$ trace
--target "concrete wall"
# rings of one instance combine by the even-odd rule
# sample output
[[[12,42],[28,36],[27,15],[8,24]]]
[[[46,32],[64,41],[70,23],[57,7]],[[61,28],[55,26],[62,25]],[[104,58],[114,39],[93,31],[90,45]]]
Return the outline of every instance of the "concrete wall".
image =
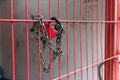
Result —
[[[20,23],[18,22],[14,24],[15,28],[15,60],[16,80],[26,80],[26,64],[25,59],[26,61],[25,48],[25,23]],[[5,77],[10,78],[11,78],[11,38],[10,27],[10,23],[0,23],[0,44],[1,42],[0,49],[0,63],[4,69]],[[94,39],[93,37],[94,43],[94,62],[98,61],[97,60],[96,36],[96,27],[98,27],[98,60],[100,60],[103,58],[102,57],[101,53],[105,54],[104,53],[104,24],[100,24],[99,22],[98,26],[94,23],[92,27],[90,23],[88,23],[88,63],[89,65],[92,64],[92,59],[91,32],[93,26],[94,28]],[[30,32],[29,36],[30,58],[30,79],[33,80],[37,80],[38,78],[38,70],[37,66],[38,66],[37,62],[36,43],[34,38],[34,34]],[[74,49],[73,47],[74,43],[73,38],[74,40],[73,30],[74,28],[73,23],[69,23],[68,25],[69,29],[68,35],[69,33],[69,48],[70,68],[70,72],[74,70]],[[25,0],[14,0],[14,18],[17,19],[25,19]],[[76,69],[80,69],[80,57],[79,59],[80,53],[80,27],[79,23],[77,23],[75,24],[76,30]],[[0,18],[10,18],[10,7],[9,9],[10,4],[8,0],[1,0],[0,3]],[[82,66],[85,67],[86,65],[86,23],[82,23],[82,51],[83,49],[82,58],[83,63]],[[61,75],[66,74],[67,70],[66,65],[68,63],[64,62],[66,61],[66,34],[63,39],[63,44],[64,54],[65,55],[61,56]],[[37,15],[37,0],[29,0],[29,19],[31,14]],[[41,8],[41,14],[43,15],[45,19],[48,19],[48,1],[44,0],[41,0],[41,4],[40,2]],[[57,1],[58,0],[51,0],[51,16],[58,16]],[[65,9],[66,3],[65,5],[65,0],[61,0],[60,18],[63,20],[65,19],[66,10]],[[58,62],[57,59],[53,65],[53,78],[56,78],[58,74]],[[73,19],[73,0],[69,0],[69,19]],[[76,7],[77,9],[76,20],[79,20],[80,18],[79,11],[80,13],[79,1],[81,0],[76,0]],[[101,15],[102,16],[101,12],[102,8],[101,6],[102,4],[101,0],[99,0],[99,11],[98,9],[99,16],[99,20],[104,20],[104,14],[102,18]],[[92,6],[91,2],[89,2],[88,15],[88,20],[91,20],[92,10]],[[85,12],[86,6],[85,8],[86,4],[83,0],[83,11],[82,20],[86,20],[86,10]],[[47,74],[42,71],[42,80],[49,80],[49,74]],[[92,68],[89,68],[88,71],[89,80],[92,80]],[[96,20],[96,12],[97,8],[96,7],[96,2],[95,0],[94,9],[94,20]],[[98,78],[97,77],[97,66],[95,66],[94,69],[94,79]],[[82,76],[83,76],[83,80],[86,80],[86,70],[84,70]],[[100,40],[100,34],[102,34],[102,51],[101,51]],[[81,78],[80,73],[76,73],[77,80],[81,80],[79,79]],[[45,51],[44,55],[47,61],[48,61],[48,53],[46,52]],[[72,74],[70,77],[70,80],[73,80],[74,76]],[[66,28],[65,23],[63,23],[64,27],[65,28]],[[29,23],[29,27],[31,27],[31,23]],[[101,28],[102,25],[102,32],[100,32]],[[66,78],[65,78],[61,80],[66,80]]]

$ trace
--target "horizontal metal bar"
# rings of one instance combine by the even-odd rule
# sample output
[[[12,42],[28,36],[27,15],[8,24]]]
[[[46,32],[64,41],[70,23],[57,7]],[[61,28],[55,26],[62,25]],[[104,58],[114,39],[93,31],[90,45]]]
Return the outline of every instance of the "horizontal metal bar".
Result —
[[[90,21],[76,20],[60,20],[61,22],[66,23],[119,23],[120,21]],[[37,20],[33,20],[29,19],[30,20],[22,19],[0,19],[0,22],[37,22]],[[42,20],[44,21],[53,22],[55,21],[49,20]]]
[[[116,55],[114,56],[109,58],[102,61],[100,61],[91,65],[86,66],[88,67],[84,67],[81,69],[79,69],[75,71],[71,72],[67,74],[65,74],[57,78],[53,79],[54,80],[58,80],[68,76],[81,71],[84,70],[85,70],[92,67],[97,65],[103,62],[105,62],[115,58],[119,57],[120,55]]]

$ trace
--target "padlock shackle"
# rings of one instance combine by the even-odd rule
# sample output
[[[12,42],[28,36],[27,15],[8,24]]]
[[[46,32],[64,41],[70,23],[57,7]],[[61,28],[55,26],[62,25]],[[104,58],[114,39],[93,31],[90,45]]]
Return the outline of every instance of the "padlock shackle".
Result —
[[[55,20],[56,23],[60,25],[61,25],[61,23],[57,17],[51,17],[51,20]]]

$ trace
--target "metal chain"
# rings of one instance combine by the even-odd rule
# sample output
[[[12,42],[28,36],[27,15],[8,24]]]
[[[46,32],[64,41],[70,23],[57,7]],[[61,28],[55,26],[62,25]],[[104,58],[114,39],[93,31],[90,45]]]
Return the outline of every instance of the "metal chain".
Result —
[[[42,53],[42,50],[46,48],[47,45],[48,47],[52,52],[52,57],[51,61],[54,62],[57,57],[57,56],[61,56],[63,54],[62,45],[62,38],[64,34],[65,30],[64,32],[63,28],[60,23],[58,25],[57,23],[53,26],[55,26],[56,29],[56,27],[60,29],[57,29],[58,33],[56,36],[57,37],[56,40],[56,47],[55,49],[51,42],[46,31],[46,30],[43,20],[42,22],[43,17],[41,16],[35,16],[31,15],[32,19],[34,20],[38,20],[38,22],[34,22],[33,25],[33,26],[30,30],[30,31],[34,32],[36,41],[38,41],[38,27],[40,27],[41,37],[42,38],[40,38],[44,46],[40,49],[41,63],[43,67],[43,70],[47,73],[49,73],[50,67],[50,62],[48,65],[45,63],[45,59]],[[38,43],[37,44],[38,46]]]

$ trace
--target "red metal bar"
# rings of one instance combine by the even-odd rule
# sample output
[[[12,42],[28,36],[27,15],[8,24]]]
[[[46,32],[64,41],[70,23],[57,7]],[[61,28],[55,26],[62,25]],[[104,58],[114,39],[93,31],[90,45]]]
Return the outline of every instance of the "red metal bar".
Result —
[[[83,55],[82,44],[82,23],[80,23],[80,66],[81,64],[80,68],[82,69],[82,53]],[[83,1],[81,0],[80,1],[80,20],[82,20],[82,5]],[[81,80],[83,80],[82,74],[82,70],[81,71]]]
[[[98,42],[98,23],[96,23],[96,47],[97,53],[96,51],[97,57],[96,55],[97,59],[97,63],[98,61],[98,45],[99,47]],[[97,2],[96,10],[97,8],[96,13],[96,21],[98,21],[98,5],[99,3],[98,2],[99,0]],[[97,80],[98,80],[98,74],[97,76]],[[98,65],[97,66],[98,68]]]
[[[49,48],[49,56],[50,68],[50,80],[52,80],[52,52]],[[51,27],[49,31],[50,37],[51,35]]]
[[[110,51],[106,51],[109,53],[105,54],[105,58],[108,58],[114,55],[114,46],[113,48],[114,44],[114,29],[113,25],[111,25],[113,26],[108,28],[107,26],[108,31],[107,29],[107,36],[109,37],[105,37],[107,38],[107,44],[108,46],[107,45],[108,48],[106,49]],[[105,72],[108,74],[105,74],[106,79],[104,80],[113,80],[113,63],[114,63],[112,59],[111,61],[107,62],[105,66]],[[109,71],[109,75],[108,73]],[[109,26],[110,26],[110,25],[109,24]],[[108,35],[108,34],[109,34],[110,35]],[[111,36],[111,37],[110,38],[110,36]],[[108,41],[108,39],[109,39],[109,40]],[[112,40],[111,41],[111,39],[112,39]],[[108,43],[109,43],[109,44],[108,45]]]
[[[100,41],[101,53],[101,59],[104,60],[104,57],[102,43],[103,45],[102,39],[103,35],[102,37],[103,33],[103,27],[102,29],[103,25],[102,27],[103,24],[101,24],[100,37]],[[102,67],[102,72],[105,72],[104,71],[104,69]],[[105,75],[102,73],[102,77]]]
[[[52,52],[53,51],[49,50],[49,55],[50,67],[50,80],[52,80]],[[50,37],[51,35],[51,28],[49,32],[50,32],[49,35],[50,33]]]
[[[40,40],[40,26],[39,24],[38,33],[38,80],[42,80],[41,73],[41,61],[40,48],[40,43],[41,45]],[[40,15],[40,0],[38,0],[38,15]]]
[[[88,23],[86,23],[86,66],[88,66]],[[88,0],[86,0],[86,20],[88,20]],[[86,73],[87,79],[85,80],[88,80],[88,69],[87,67]]]
[[[120,21],[120,17],[119,19],[120,15],[120,10],[119,12],[120,4],[120,0],[116,0],[115,3],[115,21]],[[118,43],[120,43],[119,41],[120,39],[119,40],[120,36],[119,37],[120,30],[120,26],[119,28],[120,24],[120,23],[116,23],[115,25],[117,28],[116,27],[117,31],[117,39],[116,37],[117,42],[116,40],[116,48],[115,49],[119,52],[116,54],[120,54],[119,46],[120,46],[119,44],[117,44]]]
[[[97,63],[98,61],[98,25],[96,28],[96,51],[97,57],[96,55],[97,59]],[[97,76],[97,80],[98,80],[98,74]],[[97,64],[97,66],[98,66],[98,65]]]
[[[61,71],[60,73],[61,62],[60,55],[58,58],[58,75],[60,78]],[[58,0],[58,18],[60,18],[60,0]]]
[[[26,70],[27,80],[30,80],[30,74],[29,61],[29,33],[28,22],[26,22]],[[26,21],[28,18],[28,0],[26,0],[26,5],[25,3],[26,8],[25,12],[26,10]]]
[[[118,74],[119,70],[119,65],[118,67],[119,63],[118,59],[115,59],[114,61],[114,65],[116,65],[114,68],[114,74],[115,72],[113,79],[114,80],[119,80],[119,72]]]
[[[76,27],[74,22],[73,24],[74,30],[73,35],[74,33],[74,72],[76,69]],[[75,21],[76,17],[76,0],[74,0],[73,3],[73,18]],[[76,73],[74,73],[74,80],[76,80]]]
[[[58,0],[58,18],[60,18],[60,0]]]
[[[69,56],[69,43],[68,45],[69,42],[68,37],[69,39],[68,30],[69,32],[68,23],[66,23],[66,43],[67,49],[66,47],[67,51],[67,55],[66,53],[67,57],[66,60],[67,58],[67,75],[69,72],[69,59],[70,61]],[[67,80],[69,80],[69,74],[67,77]]]
[[[11,45],[12,49],[12,55],[11,53],[12,57],[12,80],[15,80],[15,64],[14,51],[14,24],[15,23],[11,22],[11,43],[12,47]],[[10,15],[12,21],[13,18],[13,0],[10,0]]]
[[[93,36],[94,33],[93,30],[94,32],[93,23],[91,23],[92,25],[92,29],[91,34],[92,32],[91,36],[92,35],[91,37],[92,41],[91,39],[92,43],[92,65],[94,62],[94,42],[93,41],[94,37]],[[92,0],[92,21],[94,18],[94,0]],[[94,80],[94,67],[92,67],[92,80]]]
[[[12,38],[11,36],[12,40],[12,80],[15,80],[15,64],[14,51],[14,23],[12,21],[11,26],[11,34]]]
[[[120,57],[114,59],[114,63],[113,70],[114,68],[113,75],[113,80],[119,80],[119,62],[118,58]],[[115,48],[116,46],[115,50],[118,51],[114,54],[116,55],[120,55],[119,48],[119,43],[118,45],[119,41],[119,39],[120,35],[119,37],[120,31],[119,24],[116,24],[115,27],[116,35],[115,33],[116,37],[115,40],[116,38],[115,42],[116,40],[115,44],[116,42]],[[115,20],[117,20],[116,18]],[[117,4],[117,3],[116,2],[116,4]],[[118,13],[118,15],[119,15],[119,14]],[[115,16],[116,16],[116,15],[115,14]]]
[[[65,74],[57,78],[53,79],[54,80],[58,80],[63,78],[69,75],[71,75],[75,73],[82,72],[80,71],[85,70],[92,67],[92,66],[96,66],[101,63],[103,62],[107,62],[111,60],[119,57],[120,55],[117,55],[113,56],[104,60],[105,61],[100,61],[97,63],[92,64],[82,68],[83,69],[79,69],[75,71],[71,72],[67,74]]]
[[[51,16],[51,0],[49,0],[48,3],[48,10],[49,8],[48,15],[49,20]]]
[[[40,27],[39,25],[38,32],[38,80],[42,80],[41,73],[41,60],[40,57],[41,59],[40,50]]]
[[[66,47],[67,55],[66,53],[67,59],[66,57],[67,61],[66,59],[67,63],[67,75],[69,72],[69,59],[70,61],[69,56],[69,38],[68,40],[69,36],[69,34],[68,30],[69,32],[68,23],[66,23]],[[68,20],[68,0],[66,0],[66,20]],[[67,79],[68,80],[70,79],[68,74]]]
[[[49,55],[50,67],[50,74],[49,77],[50,75],[50,80],[52,80],[52,53],[50,49],[49,51]],[[49,8],[48,15],[49,20],[51,17],[51,0],[49,0],[48,3],[48,10]],[[51,35],[51,27],[49,31],[50,37]],[[50,40],[51,40],[51,39],[50,38]]]
[[[103,30],[104,28],[103,27],[104,23],[101,23],[100,38],[100,42],[101,50],[101,59],[104,60],[103,45],[103,40],[102,42],[103,38]],[[101,4],[102,2],[101,15],[102,19],[101,20],[105,19],[104,18],[104,5],[103,7],[104,3],[104,0],[102,0]],[[104,67],[103,65],[102,72],[104,72]],[[102,73],[102,77],[104,77],[104,73]]]
[[[38,15],[40,15],[40,0],[38,0]]]
[[[116,31],[115,36],[115,45],[116,43],[114,50],[119,50],[119,43],[118,45],[119,41],[119,37],[118,39],[119,35],[119,23],[116,23],[115,26],[115,33]],[[115,3],[115,21],[119,21],[120,12],[119,11],[120,5],[119,7],[120,1],[118,0],[116,0]],[[119,54],[119,51],[118,52]]]
[[[117,51],[118,51],[117,54],[115,51],[116,54],[114,55],[116,55],[120,54],[119,51],[118,50],[120,49],[119,46],[120,38],[120,34],[119,36],[120,32],[120,26],[119,28],[120,24],[118,23],[116,23],[115,26],[115,33],[116,31],[115,35],[114,39],[115,37],[115,45],[114,50]],[[115,80],[119,80],[119,66],[118,62],[119,62],[118,58],[115,58],[114,60],[114,64],[113,69],[114,67],[113,75],[113,79]],[[120,20],[119,16],[120,18],[120,10],[119,12],[120,4],[120,0],[115,0],[115,6],[114,4],[115,10],[115,19],[114,17],[115,21],[119,21]]]
[[[106,4],[105,5],[106,9],[105,10],[106,12],[105,13],[106,19],[104,20],[108,20],[108,0],[106,0]],[[107,71],[108,71],[107,67],[109,67],[108,64],[109,63],[106,63],[105,68],[106,68],[105,71],[105,80],[109,80],[106,78],[108,78]],[[107,40],[106,38],[105,41],[105,47],[108,47],[107,42],[106,44]],[[107,35],[107,28],[105,31],[105,38]],[[106,55],[108,52],[105,48],[105,57]],[[105,25],[105,28],[109,27],[108,26],[107,22]],[[105,58],[105,59],[106,59],[107,58]]]
[[[82,51],[83,53],[82,48],[82,24],[80,24],[80,60],[81,70],[82,68],[82,53],[83,55]],[[83,79],[82,74],[82,69],[81,72],[81,80]]]
[[[13,0],[10,0],[10,17],[11,19],[9,20],[13,20]]]
[[[105,27],[105,33],[106,31],[105,35],[106,33],[105,37],[106,41],[105,42],[105,59],[106,59],[112,56],[116,55],[118,55],[114,53],[117,51],[117,46],[115,50],[115,47],[117,45],[118,45],[117,41],[115,45],[114,41],[115,43],[115,35],[117,32],[115,30],[116,28],[113,23],[110,28],[110,24],[107,24],[106,22]],[[115,16],[115,12],[116,14],[115,9],[115,0],[111,0],[110,2],[110,0],[106,0],[106,8],[107,6],[106,10],[107,8],[106,13],[106,17],[105,17],[107,21],[115,20],[116,22],[115,17],[119,18],[117,17],[119,16]],[[118,64],[114,64],[114,60],[113,59],[110,63],[110,61],[105,64],[105,80],[117,80],[119,79],[114,79],[114,75],[115,77],[114,72],[115,71],[117,71],[114,69],[118,67],[115,67],[119,65]],[[112,5],[111,9],[108,8]],[[117,60],[116,57],[115,59]],[[117,75],[116,77],[118,77]],[[111,74],[108,74],[109,73]]]
[[[76,69],[76,31],[75,22],[74,25],[74,72]],[[76,72],[74,75],[74,80],[76,80]]]
[[[114,35],[113,34],[111,30],[110,31],[110,36],[111,34],[110,38],[110,42],[113,42],[113,39],[112,39]],[[112,17],[113,19],[112,14],[113,16],[112,12],[108,14],[110,14],[109,18],[110,16],[110,20],[113,20]],[[114,27],[113,23],[111,23],[109,24],[111,29],[112,29],[113,25]],[[108,80],[113,80],[113,76],[109,76],[110,79]],[[108,53],[110,54],[110,58],[113,54],[113,52]],[[111,4],[110,9],[114,8],[113,7],[113,4]],[[111,63],[113,63],[112,59],[110,62],[110,65],[114,65]],[[113,72],[113,70],[111,70],[110,75],[114,75],[112,74]],[[112,67],[114,66],[109,66],[110,69],[114,68]],[[110,50],[112,50],[112,48],[114,47],[110,46]],[[112,0],[109,1],[112,3]],[[112,43],[109,44],[112,45]]]
[[[61,22],[66,23],[119,23],[120,21],[113,21],[115,20],[111,21],[96,21],[86,20],[88,21],[84,20],[60,20]],[[27,19],[29,20],[23,19],[0,19],[0,22],[37,22],[39,20],[31,20]],[[55,21],[49,20],[42,20],[45,21],[49,22],[53,22]]]

